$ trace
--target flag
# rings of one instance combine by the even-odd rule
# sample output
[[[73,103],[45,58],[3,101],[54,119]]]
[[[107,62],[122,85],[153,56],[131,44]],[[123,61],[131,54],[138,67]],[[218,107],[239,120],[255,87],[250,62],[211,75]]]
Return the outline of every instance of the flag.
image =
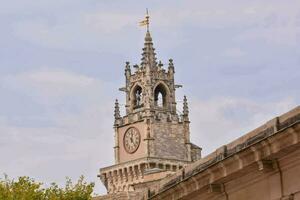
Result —
[[[143,20],[139,22],[139,26],[147,26],[147,31],[149,28],[149,18],[150,18],[148,13],[148,9],[146,9],[146,15],[144,19],[145,20]]]
[[[140,27],[141,26],[145,26],[149,24],[148,19],[146,19],[139,22]]]

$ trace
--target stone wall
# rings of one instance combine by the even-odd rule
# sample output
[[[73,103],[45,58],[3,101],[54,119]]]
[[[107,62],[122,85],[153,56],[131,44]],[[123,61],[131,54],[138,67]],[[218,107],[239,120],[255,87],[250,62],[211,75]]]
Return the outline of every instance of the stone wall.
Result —
[[[183,160],[187,160],[187,150],[185,145],[184,130],[183,125],[179,123],[174,124],[169,122],[170,123],[161,122],[157,122],[153,124],[152,125],[152,131],[154,139],[154,146],[153,148],[155,157],[174,159]]]

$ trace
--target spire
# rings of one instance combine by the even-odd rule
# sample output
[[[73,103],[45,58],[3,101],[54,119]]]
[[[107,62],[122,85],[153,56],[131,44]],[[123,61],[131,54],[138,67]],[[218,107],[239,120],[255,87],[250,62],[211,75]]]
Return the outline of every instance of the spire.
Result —
[[[120,114],[120,110],[118,100],[117,98],[115,102],[115,107],[114,116],[116,121],[121,118]]]
[[[146,34],[145,39],[144,46],[142,54],[141,65],[144,66],[149,65],[151,69],[151,67],[155,67],[157,63],[156,61],[156,57],[155,48],[153,46],[152,38],[149,31],[147,31]]]
[[[188,104],[186,96],[184,96],[183,105],[183,116],[188,118],[189,113]]]
[[[157,63],[156,60],[156,56],[155,49],[153,46],[152,38],[149,29],[150,17],[148,13],[148,9],[147,8],[146,13],[145,20],[141,21],[140,24],[142,26],[146,25],[147,26],[147,30],[145,38],[144,46],[142,54],[141,64],[143,67],[148,65],[151,69],[151,67],[155,67]]]

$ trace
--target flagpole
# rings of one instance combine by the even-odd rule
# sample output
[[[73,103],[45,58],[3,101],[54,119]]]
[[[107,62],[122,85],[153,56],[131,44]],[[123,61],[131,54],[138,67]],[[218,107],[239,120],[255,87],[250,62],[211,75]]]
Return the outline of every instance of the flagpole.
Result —
[[[148,11],[148,9],[146,9],[146,14],[145,19],[139,22],[140,27],[141,26],[145,26],[146,24],[147,28],[147,32],[149,32],[149,28],[150,20],[149,21],[150,17]]]
[[[147,28],[147,32],[149,32],[149,17],[148,8],[146,8],[146,18]]]

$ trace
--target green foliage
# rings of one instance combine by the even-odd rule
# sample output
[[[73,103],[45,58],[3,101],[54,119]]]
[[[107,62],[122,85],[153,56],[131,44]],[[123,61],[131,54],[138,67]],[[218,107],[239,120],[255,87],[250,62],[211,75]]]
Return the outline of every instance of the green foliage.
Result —
[[[5,174],[4,179],[0,179],[0,200],[91,200],[92,196],[91,195],[93,191],[94,183],[89,183],[85,182],[82,175],[77,182],[78,183],[73,184],[70,178],[67,178],[66,183],[64,188],[60,188],[56,183],[52,183],[50,187],[46,188],[42,188],[42,183],[36,182],[28,177],[19,177],[18,180],[10,180]]]

